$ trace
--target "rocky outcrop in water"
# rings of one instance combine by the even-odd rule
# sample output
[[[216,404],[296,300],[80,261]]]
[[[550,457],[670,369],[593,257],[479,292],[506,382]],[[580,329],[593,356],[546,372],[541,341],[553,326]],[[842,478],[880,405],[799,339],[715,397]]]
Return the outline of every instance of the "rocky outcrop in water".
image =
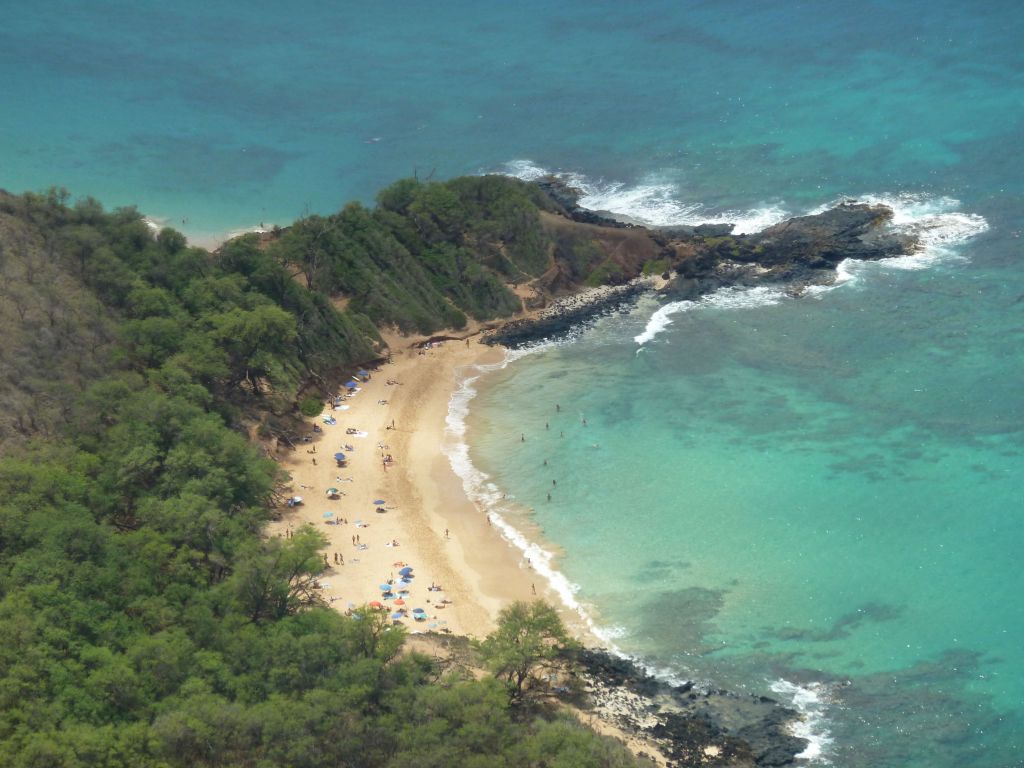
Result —
[[[653,265],[668,278],[661,292],[674,299],[695,299],[727,286],[785,285],[792,295],[799,295],[809,286],[834,282],[838,265],[846,259],[876,260],[913,252],[919,248],[917,238],[891,227],[893,212],[887,206],[845,202],[819,214],[792,218],[754,234],[732,234],[733,224],[712,224],[648,228],[579,207],[580,192],[558,178],[550,177],[535,182],[551,200],[560,215],[544,214],[563,223],[559,226],[548,222],[548,228],[563,240],[587,241],[603,245],[614,265],[615,282],[625,283]],[[541,316],[508,324],[489,336],[487,342],[516,346],[560,335],[592,318],[619,307],[644,291],[630,287],[617,296],[575,305],[557,306]],[[566,266],[572,257],[561,258],[556,246],[551,274],[557,277],[542,286],[549,295],[573,291],[571,272]]]
[[[681,768],[693,766],[713,766],[745,768],[792,765],[807,745],[807,741],[789,734],[788,725],[799,717],[798,713],[769,698],[738,694],[721,690],[699,690],[691,684],[672,686],[647,674],[633,663],[602,650],[582,649],[577,658],[592,711],[625,732],[640,735],[666,759],[668,765]]]
[[[677,228],[661,234],[672,238],[671,245],[683,256],[675,265],[677,277],[665,291],[676,298],[693,298],[713,291],[725,285],[755,285],[769,283],[785,283],[796,294],[809,285],[833,282],[838,264],[847,259],[875,260],[912,252],[918,247],[916,239],[891,228],[892,210],[885,206],[854,203],[844,203],[818,214],[793,218],[754,234],[709,236],[698,234],[680,237]]]
[[[614,216],[613,214],[595,211],[579,206],[579,200],[582,194],[578,189],[572,187],[559,177],[555,176],[547,176],[534,182],[567,217],[577,222],[617,228],[626,228],[635,225]]]

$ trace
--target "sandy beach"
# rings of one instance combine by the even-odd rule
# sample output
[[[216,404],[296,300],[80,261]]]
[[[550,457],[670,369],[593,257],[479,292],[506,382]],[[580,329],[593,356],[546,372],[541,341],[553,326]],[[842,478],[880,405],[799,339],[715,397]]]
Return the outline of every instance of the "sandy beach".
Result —
[[[450,397],[459,382],[458,371],[464,366],[501,360],[502,350],[480,344],[475,338],[468,341],[449,341],[424,349],[411,348],[409,340],[392,340],[392,361],[371,372],[370,378],[334,408],[332,403],[310,423],[322,427],[311,442],[277,454],[282,466],[292,476],[291,493],[303,497],[303,505],[285,509],[280,521],[270,524],[269,535],[284,535],[302,525],[309,523],[328,536],[327,569],[322,577],[323,595],[337,611],[382,599],[382,584],[400,579],[399,569],[406,565],[414,569],[408,592],[383,602],[393,612],[404,607],[408,617],[398,620],[411,631],[432,629],[483,638],[493,627],[499,609],[512,601],[532,599],[535,579],[519,550],[507,543],[467,495],[441,449]],[[347,455],[347,466],[339,468],[332,456],[339,450]],[[413,608],[424,608],[427,618],[416,622],[410,617]],[[334,500],[326,495],[329,487],[341,492]],[[384,500],[383,512],[377,512],[376,500]],[[331,416],[337,423],[324,423]]]

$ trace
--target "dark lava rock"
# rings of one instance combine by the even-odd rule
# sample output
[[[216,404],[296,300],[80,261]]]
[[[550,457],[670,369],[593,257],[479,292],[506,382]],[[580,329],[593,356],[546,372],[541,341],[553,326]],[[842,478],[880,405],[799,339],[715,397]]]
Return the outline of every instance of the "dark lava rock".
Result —
[[[702,238],[730,236],[735,226],[730,223],[710,224],[691,225],[679,225],[656,227],[655,232],[666,238],[683,240],[698,237]]]
[[[605,212],[597,212],[580,206],[578,202],[582,194],[581,190],[571,186],[558,176],[546,176],[534,182],[556,205],[562,209],[569,218],[579,222],[614,228],[627,228],[635,225],[616,219],[612,214]]]
[[[834,267],[846,258],[873,260],[907,253],[915,247],[916,240],[899,234],[884,226],[892,221],[893,211],[886,206],[851,203],[843,203],[820,214],[793,218],[768,228],[759,233],[742,237],[749,245],[749,249],[743,249],[744,256],[764,266],[786,263],[804,264],[814,268]]]
[[[641,732],[658,740],[664,753],[675,765],[686,766],[728,765],[781,766],[793,764],[796,756],[806,748],[807,742],[788,733],[787,724],[798,717],[798,713],[767,697],[739,694],[724,690],[696,691],[691,683],[674,687],[646,673],[631,661],[598,649],[582,649],[576,653],[575,659],[580,668],[596,685],[614,689],[625,689],[642,697],[648,704],[641,708],[644,714],[653,714],[658,722],[653,726],[645,727],[640,724],[642,717],[618,723],[623,727]],[[720,750],[719,756],[709,756],[703,749],[713,745]]]
[[[713,292],[725,285],[751,286],[772,283],[788,283],[796,295],[808,285],[832,282],[837,265],[845,259],[876,260],[913,252],[918,246],[916,238],[897,232],[890,225],[893,211],[887,206],[845,203],[819,214],[793,218],[754,234],[703,236],[699,242],[688,240],[695,253],[676,265],[677,275],[666,288],[665,293],[675,299],[694,299]]]
[[[582,327],[600,317],[620,310],[634,302],[638,296],[650,288],[641,282],[618,287],[593,299],[581,298],[580,302],[571,302],[542,317],[511,321],[483,338],[484,343],[492,345],[498,344],[512,348],[563,336]]]

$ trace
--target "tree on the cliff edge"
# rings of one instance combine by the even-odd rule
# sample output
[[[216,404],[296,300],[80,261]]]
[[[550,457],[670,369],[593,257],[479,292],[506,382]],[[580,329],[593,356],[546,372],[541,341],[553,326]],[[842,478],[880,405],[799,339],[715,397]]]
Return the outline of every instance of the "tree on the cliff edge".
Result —
[[[565,649],[574,644],[555,609],[545,602],[536,601],[532,603],[516,602],[501,611],[498,618],[498,628],[477,646],[485,663],[495,677],[504,682],[511,704],[521,704],[530,696],[548,691],[548,680],[541,674],[557,667],[556,661]]]

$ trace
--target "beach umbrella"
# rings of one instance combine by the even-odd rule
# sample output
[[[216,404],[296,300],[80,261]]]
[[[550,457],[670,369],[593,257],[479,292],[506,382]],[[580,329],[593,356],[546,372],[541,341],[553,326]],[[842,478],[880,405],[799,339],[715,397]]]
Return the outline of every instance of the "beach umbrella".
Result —
[[[329,518],[333,517],[334,513],[333,511],[327,511],[323,513],[323,517],[325,518]]]
[[[346,389],[352,390],[357,388],[358,386],[357,382],[352,381],[348,381],[344,385]]]
[[[365,376],[369,374],[370,373],[366,370],[362,369],[358,371],[357,370],[357,375],[361,376]]]
[[[396,585],[400,588],[405,588],[409,586],[411,586],[411,582],[403,579],[396,582]]]
[[[404,614],[401,612],[397,611],[393,613],[392,612],[391,617],[393,619],[399,619],[404,618]]]
[[[334,454],[334,458],[338,461],[344,461],[346,460],[346,456],[343,452],[339,452]]]
[[[380,589],[385,592],[390,592],[392,589],[392,585],[387,583],[384,583],[379,585]]]
[[[370,608],[373,608],[380,609],[384,607],[382,603],[378,601],[373,601],[368,604]]]
[[[326,495],[329,496],[335,496],[340,494],[339,489],[333,487],[326,489]]]
[[[379,499],[372,502],[377,506],[382,506],[386,503],[385,500]]]
[[[405,600],[401,598],[399,598],[394,600],[394,604],[397,605],[405,605]]]
[[[413,572],[413,568],[409,566],[405,566],[399,570],[399,574],[406,578]]]
[[[425,614],[426,613],[425,609],[421,608],[413,608],[413,613]]]

